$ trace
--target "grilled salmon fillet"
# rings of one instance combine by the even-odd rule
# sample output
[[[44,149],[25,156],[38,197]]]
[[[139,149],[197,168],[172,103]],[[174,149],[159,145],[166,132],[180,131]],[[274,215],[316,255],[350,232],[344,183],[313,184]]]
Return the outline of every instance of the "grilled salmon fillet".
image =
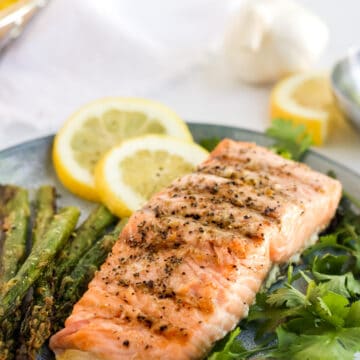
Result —
[[[51,338],[50,345],[58,359],[198,359],[206,356],[214,343],[235,327],[239,320],[245,316],[269,270],[274,262],[283,262],[306,246],[309,236],[325,228],[335,213],[341,194],[340,182],[312,170],[308,166],[284,159],[255,144],[223,140],[204,163],[193,173],[174,181],[170,187],[157,194],[139,211],[133,214],[108,258],[90,284],[88,290],[75,306],[63,329]]]

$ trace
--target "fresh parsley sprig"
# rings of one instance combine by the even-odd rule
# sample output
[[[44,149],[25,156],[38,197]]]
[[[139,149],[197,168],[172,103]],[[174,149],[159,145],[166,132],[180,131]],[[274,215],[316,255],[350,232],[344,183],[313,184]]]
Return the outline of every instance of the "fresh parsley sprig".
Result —
[[[211,151],[218,145],[221,140],[219,137],[211,137],[209,138],[205,138],[201,140],[200,140],[199,144],[203,147],[210,152]]]
[[[286,120],[280,119],[276,119],[272,121],[272,122],[270,127],[266,130],[266,134],[276,140],[275,144],[270,148],[278,154],[286,158],[296,160],[300,160],[302,157],[312,144],[312,137],[307,133],[304,125],[295,125],[291,122]]]
[[[360,300],[354,300],[358,294],[358,288],[349,299],[347,294],[343,294],[343,287],[348,285],[340,281],[336,287],[336,281],[330,285],[331,281],[313,279],[311,271],[308,275],[300,271],[301,279],[294,280],[307,283],[302,292],[298,289],[299,283],[295,286],[287,281],[283,286],[269,293],[258,293],[255,305],[251,307],[248,319],[241,325],[246,327],[246,323],[255,324],[257,338],[263,341],[261,345],[247,350],[238,337],[240,330],[239,326],[225,338],[225,346],[214,352],[209,359],[214,360],[247,359],[257,354],[262,358],[303,360],[307,359],[322,360],[353,359],[354,353],[360,351],[360,342],[356,340],[360,334]]]
[[[265,131],[267,135],[275,140],[274,145],[270,147],[273,151],[287,159],[300,160],[312,144],[312,138],[306,131],[305,126],[301,125],[295,125],[289,121],[281,119],[274,119],[272,122],[270,127]],[[199,141],[199,144],[209,151],[212,151],[218,144],[222,140],[218,137],[211,137],[209,138],[204,138]]]

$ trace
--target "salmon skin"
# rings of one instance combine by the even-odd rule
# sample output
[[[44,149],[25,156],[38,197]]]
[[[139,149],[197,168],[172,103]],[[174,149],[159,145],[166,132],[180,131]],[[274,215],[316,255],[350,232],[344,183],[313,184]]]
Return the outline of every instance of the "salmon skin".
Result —
[[[216,148],[205,162],[193,173],[174,181],[168,188],[157,194],[140,210],[133,214],[108,258],[90,284],[88,290],[75,306],[63,329],[51,338],[50,345],[58,359],[167,359],[171,360],[200,359],[208,354],[214,343],[235,327],[241,318],[245,317],[273,263],[282,263],[303,249],[311,235],[325,228],[335,213],[341,194],[340,182],[312,170],[308,166],[284,159],[266,149],[251,143],[237,142],[225,139]]]

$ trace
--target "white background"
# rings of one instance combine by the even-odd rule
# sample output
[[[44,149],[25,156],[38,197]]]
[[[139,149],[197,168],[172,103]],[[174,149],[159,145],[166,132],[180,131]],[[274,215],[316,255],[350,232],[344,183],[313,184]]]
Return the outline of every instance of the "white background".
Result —
[[[69,114],[88,101],[105,96],[139,96],[159,100],[173,108],[186,120],[231,125],[258,130],[265,130],[268,120],[267,110],[270,87],[253,87],[242,84],[234,80],[223,65],[219,48],[224,29],[234,7],[234,1],[216,0],[53,0],[29,25],[23,34],[0,58],[0,149],[36,137],[56,131]],[[330,28],[330,40],[327,50],[316,67],[328,69],[351,48],[360,46],[360,0],[300,0],[307,6],[323,18]],[[360,136],[351,128],[346,126],[341,130],[334,131],[327,145],[319,151],[360,172]]]

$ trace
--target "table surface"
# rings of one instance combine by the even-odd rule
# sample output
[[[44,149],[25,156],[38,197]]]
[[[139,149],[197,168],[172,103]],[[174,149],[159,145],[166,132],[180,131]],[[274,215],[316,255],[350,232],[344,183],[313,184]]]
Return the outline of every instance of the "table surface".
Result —
[[[78,0],[75,5],[72,0],[52,0],[39,16],[33,20],[24,33],[0,58],[0,149],[33,138],[56,131],[71,112],[81,105],[94,98],[111,95],[138,96],[150,98],[163,102],[179,113],[185,120],[207,123],[216,123],[263,131],[268,126],[268,100],[271,87],[255,87],[243,84],[233,79],[224,65],[219,50],[214,51],[216,40],[220,38],[229,15],[230,1],[197,0],[180,2],[156,0],[152,7],[144,0],[137,0],[141,7],[136,8],[130,0],[103,0],[101,8],[96,0]],[[339,13],[339,3],[334,0],[302,0],[301,2],[321,16],[328,24],[330,31],[330,42],[317,67],[328,69],[351,48],[358,46],[360,2],[353,0],[342,0]],[[360,136],[350,125],[343,124],[333,130],[327,144],[317,150],[360,173]],[[123,17],[113,17],[117,10]],[[69,13],[70,6],[76,7]],[[158,11],[161,5],[164,11]]]

